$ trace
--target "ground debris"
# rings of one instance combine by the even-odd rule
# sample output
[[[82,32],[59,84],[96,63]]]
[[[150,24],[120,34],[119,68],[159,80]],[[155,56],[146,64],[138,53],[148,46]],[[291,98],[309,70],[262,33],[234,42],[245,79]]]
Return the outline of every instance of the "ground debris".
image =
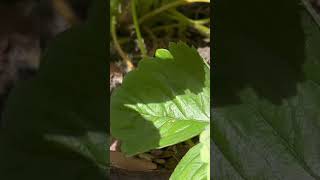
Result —
[[[119,66],[114,63],[110,63],[110,75],[109,73],[110,79],[110,92],[111,92],[117,87],[122,84],[123,76],[123,72]]]
[[[113,166],[119,168],[124,169],[128,171],[148,171],[157,169],[157,165],[147,160],[141,159],[134,157],[128,157],[124,154],[122,152],[110,151],[110,160],[111,166]]]
[[[197,49],[198,52],[203,59],[209,64],[210,64],[210,47],[208,46],[204,47],[201,47]]]

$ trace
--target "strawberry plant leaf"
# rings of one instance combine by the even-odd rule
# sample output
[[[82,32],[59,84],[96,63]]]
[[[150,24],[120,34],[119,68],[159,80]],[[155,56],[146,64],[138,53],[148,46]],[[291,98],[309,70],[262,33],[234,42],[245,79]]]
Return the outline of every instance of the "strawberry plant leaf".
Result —
[[[203,163],[207,165],[207,170],[206,168],[207,175],[207,179],[210,179],[210,143],[210,127],[207,127],[205,131],[203,131],[200,135],[200,142],[202,145],[202,147],[200,151],[200,156]]]
[[[176,168],[170,178],[170,180],[190,180],[194,179],[201,180],[206,180],[207,178],[207,174],[208,164],[203,162],[200,155],[200,152],[203,147],[204,146],[200,143],[191,148],[187,153],[181,160]]]
[[[200,134],[209,123],[210,111],[209,103],[210,89],[210,76],[209,69],[204,62],[195,49],[189,47],[183,43],[171,43],[168,51],[160,50],[156,58],[148,58],[141,61],[137,69],[127,74],[121,87],[115,91],[111,98],[111,134],[122,141],[122,150],[127,154],[132,155],[152,149],[159,148],[175,144],[186,140]]]
[[[298,1],[285,1],[274,6],[276,1],[267,1],[256,3],[245,1],[237,3],[233,1],[234,8],[229,9],[234,15],[225,17],[226,11],[220,12],[223,17],[219,24],[220,30],[214,29],[218,32],[225,32],[219,36],[229,38],[220,39],[218,35],[215,41],[224,42],[223,46],[217,47],[217,58],[217,67],[214,80],[217,84],[214,95],[213,124],[214,158],[213,163],[213,179],[226,180],[241,180],[245,179],[258,180],[273,180],[277,179],[286,180],[297,179],[320,180],[320,145],[318,137],[320,137],[320,116],[319,112],[320,106],[320,91],[319,87],[320,81],[320,53],[318,49],[320,40],[320,33],[319,28],[302,6],[298,6]],[[260,5],[267,9],[273,7],[274,18],[270,19],[269,12],[260,9]],[[225,10],[231,2],[227,0],[216,6]],[[241,23],[242,27],[232,31],[232,27],[237,26],[238,18],[247,21]]]
[[[4,122],[0,136],[0,170],[1,178],[13,180],[20,179],[46,179],[50,180],[57,179],[65,180],[88,179],[105,179],[107,175],[108,147],[107,140],[108,136],[106,127],[108,127],[106,107],[108,103],[104,100],[107,96],[106,45],[105,41],[106,35],[106,20],[107,4],[101,0],[95,0],[91,10],[89,20],[83,24],[78,25],[57,36],[43,56],[38,74],[32,79],[18,83],[11,93],[3,117]]]
[[[162,59],[173,59],[173,58],[171,54],[168,50],[164,49],[157,49],[155,53],[155,57]]]
[[[200,143],[190,149],[187,153],[178,164],[170,178],[172,180],[187,180],[196,179],[203,180],[210,179],[210,169],[209,171],[210,165],[210,127],[208,126],[205,131],[203,131],[200,135]]]
[[[173,173],[170,178],[170,180],[183,180],[196,179],[203,180],[207,179],[207,172],[208,164],[204,163],[201,159],[200,152],[202,148],[202,144],[197,144],[188,151],[186,155],[182,158],[178,165],[175,169]]]

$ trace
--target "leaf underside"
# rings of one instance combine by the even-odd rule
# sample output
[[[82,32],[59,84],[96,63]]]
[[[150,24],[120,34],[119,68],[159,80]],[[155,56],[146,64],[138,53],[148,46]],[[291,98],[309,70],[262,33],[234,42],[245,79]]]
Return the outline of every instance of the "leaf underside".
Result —
[[[240,32],[231,31],[228,25],[230,19],[224,18],[225,23],[220,26],[226,34],[233,33],[223,47],[229,49],[216,58],[226,63],[217,63],[218,68],[214,80],[218,89],[213,96],[214,106],[212,113],[214,119],[213,124],[214,157],[212,166],[213,170],[213,179],[226,180],[296,180],[320,180],[320,174],[320,94],[320,53],[319,49],[320,37],[319,28],[297,1],[286,2],[273,9],[273,13],[278,14],[277,19],[265,19],[266,11],[259,9],[260,5],[254,3],[249,6],[247,1],[242,1],[243,5],[239,4],[234,5],[239,9],[250,7],[247,13],[242,13],[238,18],[244,18],[254,32],[249,35],[250,30],[242,28]],[[264,1],[263,5],[267,10],[269,6],[275,7],[274,2]],[[228,80],[222,69],[229,66]],[[255,19],[261,18],[256,24],[252,23]],[[241,36],[247,36],[240,44]],[[234,66],[237,66],[236,73],[232,72]],[[223,7],[230,1],[219,4]],[[260,39],[264,44],[258,44]],[[250,68],[245,71],[241,68]],[[252,13],[257,15],[252,18]],[[276,32],[271,28],[277,28]],[[249,40],[255,38],[255,42]],[[233,19],[232,24],[237,20]]]

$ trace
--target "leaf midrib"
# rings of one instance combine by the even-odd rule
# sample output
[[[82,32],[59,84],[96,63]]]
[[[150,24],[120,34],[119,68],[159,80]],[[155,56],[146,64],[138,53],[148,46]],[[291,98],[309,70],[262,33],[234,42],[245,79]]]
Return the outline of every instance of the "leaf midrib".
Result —
[[[166,116],[160,116],[149,114],[139,112],[139,114],[146,116],[150,116],[156,118],[163,118],[172,119],[176,121],[188,121],[206,123],[210,124],[209,123],[209,119],[207,120],[198,119],[194,119],[190,118],[191,119],[185,119],[173,117],[165,115]]]
[[[270,127],[271,127],[273,134],[279,139],[280,139],[281,144],[287,149],[289,153],[308,174],[314,178],[318,180],[320,180],[320,177],[313,172],[312,170],[296,151],[286,140],[283,136],[282,137],[275,128],[267,119],[263,114],[261,111],[256,108],[255,108],[254,104],[247,104],[250,105],[251,109],[257,113],[266,124]],[[289,109],[292,110],[292,108]],[[286,101],[289,103],[287,100]]]
[[[320,177],[314,173],[311,169],[306,163],[300,156],[293,148],[285,139],[285,138],[280,135],[276,130],[269,122],[259,110],[255,108],[254,104],[248,104],[250,103],[246,104],[250,107],[250,109],[257,113],[261,118],[272,130],[272,131],[276,138],[280,139],[282,145],[287,149],[289,153],[298,163],[304,170],[304,171],[312,177],[318,180],[320,179]],[[242,179],[247,180],[249,180],[249,178],[244,176],[244,174],[242,174],[240,169],[234,166],[234,164],[230,159],[230,158],[223,153],[224,152],[220,150],[221,154],[230,162],[230,164],[236,172],[240,175]],[[218,144],[215,143],[218,148],[220,149]]]

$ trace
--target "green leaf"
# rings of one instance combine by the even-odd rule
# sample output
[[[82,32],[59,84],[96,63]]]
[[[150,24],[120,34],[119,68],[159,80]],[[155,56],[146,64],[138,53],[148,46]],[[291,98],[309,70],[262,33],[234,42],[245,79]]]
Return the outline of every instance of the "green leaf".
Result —
[[[206,164],[207,164],[207,170],[206,168],[207,175],[207,179],[209,180],[210,178],[210,127],[208,126],[205,131],[203,131],[200,135],[200,142],[202,145],[202,149],[201,147],[200,153],[201,161]]]
[[[157,49],[155,53],[155,57],[162,59],[173,59],[173,58],[171,54],[168,50],[164,49]]]
[[[43,56],[38,74],[33,79],[19,83],[10,94],[3,117],[4,123],[0,131],[0,169],[1,179],[41,179],[54,180],[105,179],[107,175],[108,150],[107,137],[108,139],[107,105],[106,98],[108,94],[105,86],[107,81],[106,60],[106,20],[107,4],[100,0],[94,0],[89,19],[86,23],[77,26],[57,36]]]
[[[207,173],[209,168],[208,164],[203,162],[201,157],[200,152],[203,147],[203,143],[200,143],[190,149],[187,153],[181,160],[176,168],[170,178],[170,180],[204,180],[208,179]]]
[[[180,180],[197,179],[201,180],[201,179],[205,180],[205,179],[209,180],[210,178],[210,127],[208,126],[205,131],[203,131],[200,135],[200,143],[190,149],[187,153],[178,164],[170,178],[172,180]]]
[[[232,7],[227,4],[232,2],[227,0],[216,4],[216,23],[220,24],[215,31],[220,34],[216,39],[216,70],[214,75],[215,91],[213,97],[214,109],[212,110],[213,124],[214,157],[213,162],[213,179],[226,180],[273,180],[277,179],[286,180],[298,179],[309,180],[320,180],[320,144],[319,140],[320,134],[320,72],[320,53],[319,49],[320,35],[319,28],[305,10],[299,5],[299,1],[269,1],[257,2],[249,1],[233,2]],[[272,17],[268,10],[272,8]]]
[[[165,53],[157,53],[158,58],[149,58],[141,61],[137,69],[127,74],[121,87],[115,91],[111,98],[111,134],[122,141],[122,150],[127,154],[132,155],[152,149],[159,148],[175,144],[186,140],[200,134],[209,123],[210,109],[209,105],[210,87],[209,68],[205,65],[203,60],[194,48],[188,47],[185,43],[169,44],[169,56],[167,51],[161,51]]]
[[[79,153],[88,158],[89,159],[93,160],[97,165],[105,169],[106,169],[106,162],[108,162],[108,157],[106,151],[107,148],[108,150],[108,144],[107,139],[105,135],[101,133],[87,132],[87,134],[81,137],[68,136],[62,135],[47,135],[45,136],[46,140],[54,142],[57,142],[68,147],[74,151]]]

